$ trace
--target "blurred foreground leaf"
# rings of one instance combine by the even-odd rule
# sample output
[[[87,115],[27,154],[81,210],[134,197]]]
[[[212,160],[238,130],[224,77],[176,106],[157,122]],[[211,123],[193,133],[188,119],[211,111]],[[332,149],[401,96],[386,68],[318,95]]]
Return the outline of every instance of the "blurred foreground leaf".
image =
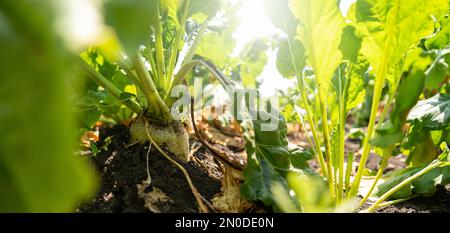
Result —
[[[0,57],[0,184],[0,212],[60,212],[73,211],[77,203],[85,198],[94,188],[93,175],[84,162],[73,153],[74,129],[69,105],[67,88],[64,82],[70,74],[68,69],[72,67],[61,41],[57,37],[53,31],[54,8],[49,2],[19,0],[21,1],[0,1],[0,49],[3,53]]]

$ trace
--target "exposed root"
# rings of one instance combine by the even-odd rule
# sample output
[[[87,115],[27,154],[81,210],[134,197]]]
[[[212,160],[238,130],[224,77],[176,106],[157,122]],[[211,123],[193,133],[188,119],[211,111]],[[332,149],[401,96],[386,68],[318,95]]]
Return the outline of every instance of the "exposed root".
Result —
[[[147,177],[147,181],[145,181],[149,184],[147,185],[151,185],[152,180],[151,177],[149,167],[149,156],[151,149],[151,145],[153,144],[149,144],[149,145],[146,156],[146,167]]]
[[[225,173],[224,178],[222,182],[222,189],[221,187],[222,192],[214,197],[212,201],[212,205],[217,211],[227,213],[240,213],[248,211],[253,205],[248,201],[243,198],[240,193],[240,186],[236,179],[233,178],[230,165],[225,165]]]
[[[200,148],[202,144],[197,142],[194,142],[191,147],[190,150],[190,156],[193,157],[194,157],[194,155]]]
[[[242,171],[245,167],[243,164],[235,163],[232,161],[230,161],[229,157],[225,154],[221,153],[217,151],[207,142],[206,142],[200,134],[195,122],[194,109],[194,98],[191,98],[191,119],[193,128],[198,139],[214,156],[222,162],[225,163],[234,168]]]
[[[126,146],[126,148],[133,146],[140,143],[138,142],[140,141],[136,141],[132,142],[128,144],[124,145]]]
[[[145,125],[146,132],[148,139],[163,156],[180,169],[183,173],[187,181],[188,185],[189,185],[194,196],[198,204],[199,210],[199,212],[203,213],[207,213],[209,212],[207,206],[202,202],[202,198],[200,194],[197,190],[195,186],[193,185],[192,181],[189,176],[188,173],[184,167],[174,160],[164,151],[157,145],[150,135],[148,128],[148,122],[146,122]]]

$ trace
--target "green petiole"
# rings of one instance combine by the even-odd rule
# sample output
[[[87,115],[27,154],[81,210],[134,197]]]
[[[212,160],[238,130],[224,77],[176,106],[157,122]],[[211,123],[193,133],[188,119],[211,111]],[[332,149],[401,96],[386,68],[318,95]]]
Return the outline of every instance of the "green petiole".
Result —
[[[80,59],[81,62],[79,63],[85,74],[99,85],[109,91],[110,94],[118,100],[120,101],[131,110],[136,113],[141,113],[143,109],[141,107],[138,103],[132,100],[128,99],[122,100],[121,95],[122,92],[113,84],[110,82],[104,77],[96,71],[88,64],[84,61]]]
[[[417,173],[401,182],[384,194],[370,207],[366,210],[368,212],[372,212],[379,208],[381,204],[393,194],[398,191],[405,186],[409,184],[415,180],[433,169],[438,167],[449,166],[450,162],[444,162],[437,160],[435,160],[432,162],[426,167]]]

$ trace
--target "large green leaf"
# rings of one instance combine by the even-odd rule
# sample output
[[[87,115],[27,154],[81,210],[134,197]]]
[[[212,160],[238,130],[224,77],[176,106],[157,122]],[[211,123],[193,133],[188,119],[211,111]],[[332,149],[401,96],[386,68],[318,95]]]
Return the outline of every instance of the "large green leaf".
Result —
[[[335,0],[289,0],[290,6],[293,13],[300,21],[300,25],[298,31],[299,38],[302,42],[309,56],[310,61],[315,73],[317,81],[317,85],[326,93],[331,79],[342,58],[342,54],[339,48],[343,29],[346,23],[341,13]]]
[[[294,77],[300,74],[295,72],[302,71],[306,63],[305,49],[300,41],[295,39],[294,40],[290,39],[284,39],[281,43],[277,56],[276,64],[278,71],[283,77],[290,78]]]
[[[235,14],[237,10],[235,5],[228,5],[224,10],[222,18],[220,18],[228,23],[217,28],[211,28],[215,30],[208,31],[208,33],[203,36],[200,43],[195,51],[195,54],[202,57],[207,59],[214,63],[218,68],[224,69],[227,64],[230,63],[230,58],[233,51],[235,47],[235,41],[233,38],[233,34],[235,30],[239,25],[239,21]]]
[[[93,173],[81,159],[74,154],[74,134],[75,130],[68,98],[68,88],[65,84],[71,73],[72,63],[67,52],[51,26],[55,21],[55,6],[46,1],[17,0],[19,1],[0,1],[0,48],[2,52],[0,59],[0,130],[0,206],[0,212],[60,212],[73,211],[77,203],[88,196],[94,190]]]
[[[196,54],[211,61],[218,67],[223,69],[229,61],[231,53],[235,45],[235,43],[228,35],[224,35],[220,33],[212,32],[204,35],[200,44],[196,50]]]
[[[421,122],[422,126],[431,129],[442,129],[450,124],[450,94],[437,94],[436,95],[428,99],[420,101],[411,111],[408,116],[408,121],[413,121],[417,120]]]
[[[144,44],[150,38],[151,26],[153,21],[158,20],[155,13],[157,9],[159,0],[108,0],[104,2],[105,18],[106,23],[114,28],[121,42],[129,54],[133,54],[138,51],[139,46]]]
[[[245,181],[241,186],[241,192],[244,197],[253,200],[260,200],[270,206],[275,204],[274,198],[271,189],[274,183],[278,183],[289,196],[289,190],[285,177],[287,171],[299,169],[303,169],[309,171],[306,161],[312,158],[310,154],[298,148],[288,148],[287,133],[286,124],[283,117],[279,115],[279,126],[276,130],[265,131],[262,126],[268,121],[260,120],[253,120],[254,136],[246,136],[246,147],[248,158],[248,165],[244,172]],[[269,113],[264,112],[260,113],[265,115]]]
[[[362,52],[376,71],[381,70],[387,70],[398,65],[400,63],[403,56],[411,47],[415,45],[424,37],[432,33],[434,28],[434,24],[431,16],[438,17],[449,10],[449,1],[445,0],[428,1],[418,0],[358,0],[356,4],[356,19],[358,23],[357,31],[363,37]],[[392,86],[400,76],[394,74],[386,77]]]

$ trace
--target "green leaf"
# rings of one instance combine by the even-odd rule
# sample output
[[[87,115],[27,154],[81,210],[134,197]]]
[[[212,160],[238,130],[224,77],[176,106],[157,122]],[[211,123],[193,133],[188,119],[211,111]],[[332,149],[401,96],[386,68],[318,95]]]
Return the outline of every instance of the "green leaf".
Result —
[[[437,190],[436,187],[439,186],[444,186],[450,182],[450,169],[449,165],[444,167],[438,167],[431,170],[431,171],[416,179],[410,184],[401,189],[392,195],[389,199],[395,199],[408,197],[414,194],[419,194],[425,196],[431,196],[435,194]],[[375,193],[376,196],[380,196],[407,178],[412,176],[424,168],[426,166],[419,166],[417,167],[410,167],[396,172],[390,175],[390,178],[383,183],[377,186],[377,190]]]
[[[414,194],[418,194],[426,196],[431,196],[435,194],[437,190],[436,186],[444,186],[450,183],[450,166],[444,163],[448,161],[450,151],[446,143],[442,143],[441,146],[442,153],[437,158],[442,162],[444,162],[443,166],[439,166],[433,169],[421,176],[412,181],[412,182],[390,196],[390,199],[394,199],[403,198],[410,196]],[[379,197],[401,182],[417,173],[426,167],[427,165],[420,166],[410,167],[400,170],[394,172],[390,174],[388,179],[383,183],[377,186],[377,190],[374,194]]]
[[[423,90],[425,79],[424,70],[413,70],[411,75],[405,78],[400,85],[399,90],[394,107],[390,115],[389,120],[376,130],[376,135],[372,138],[370,142],[373,146],[380,147],[385,147],[393,145],[401,140],[404,135],[403,129],[402,129],[406,121],[409,112],[414,106],[417,102]]]
[[[267,39],[263,38],[264,39],[257,39],[247,44],[241,53],[239,59],[239,75],[244,87],[249,88],[256,88],[258,85],[256,78],[263,72],[265,67],[267,63],[267,55],[266,53],[269,47]]]
[[[253,125],[255,136],[255,143],[256,153],[261,155],[265,157],[272,165],[279,168],[288,169],[290,166],[290,158],[291,154],[289,152],[287,137],[287,127],[283,117],[280,114],[279,119],[279,124],[277,130],[267,131],[262,128],[264,123],[265,124],[269,122],[265,120],[254,120]],[[273,117],[277,117],[274,114]],[[269,114],[267,113],[261,113],[264,114]]]
[[[155,17],[154,11],[157,10],[159,0],[108,0],[104,2],[105,18],[106,23],[114,28],[120,40],[128,54],[135,54],[138,50],[139,46],[144,44],[150,38],[151,28],[151,23],[156,20],[160,20]]]
[[[404,180],[418,172],[425,167],[423,166],[419,167],[410,167],[400,170],[393,172],[387,180],[383,183],[377,186],[377,188],[375,192],[374,193],[375,196],[381,196],[388,191]],[[413,195],[412,188],[412,184],[411,184],[404,187],[396,192],[390,196],[390,199],[396,199],[408,197],[412,195]]]
[[[160,1],[160,6],[163,16],[169,16],[165,18],[171,18],[176,26],[178,29],[184,15],[187,19],[191,18],[193,19],[198,23],[203,23],[206,19],[214,17],[220,8],[221,6],[221,0],[153,0],[154,2]],[[190,4],[186,7],[186,4]],[[185,13],[185,8],[187,10]]]
[[[297,36],[297,27],[299,23],[298,19],[293,15],[289,7],[289,0],[264,0],[263,2],[266,13],[269,17],[274,25],[286,33],[287,38],[281,41],[277,56],[276,65],[279,72],[283,77],[291,78],[300,75],[306,63],[306,52],[302,42],[294,38]]]
[[[431,17],[433,16],[438,17],[450,9],[448,0],[425,1],[419,0],[357,0],[356,7],[357,33],[363,37],[363,41],[361,51],[373,67],[375,71],[396,67],[401,61],[404,55],[411,47],[415,45],[424,37],[431,34],[434,28],[434,24]],[[400,76],[395,74],[387,77],[392,86]]]
[[[337,1],[331,0],[290,0],[290,7],[293,13],[301,22],[298,31],[299,38],[302,42],[307,52],[316,76],[318,86],[326,93],[328,89],[331,79],[342,58],[342,54],[339,48],[343,29],[345,26],[345,21],[337,5]]]
[[[289,149],[290,157],[291,164],[296,168],[300,169],[304,169],[309,167],[308,161],[313,159],[314,158],[313,154],[309,151],[305,151],[304,149],[298,147],[294,147]]]
[[[207,18],[211,18],[215,16],[221,6],[221,1],[219,0],[188,0],[190,1],[190,5],[188,13],[188,17],[190,17],[200,13],[207,16]],[[203,22],[198,22],[201,23]]]
[[[267,15],[275,26],[287,34],[289,38],[294,37],[297,29],[298,21],[292,13],[289,8],[288,1],[290,0],[263,0],[264,7]]]
[[[295,39],[293,40],[286,39],[281,42],[281,44],[277,54],[276,65],[279,72],[283,77],[290,78],[300,75],[295,72],[297,71],[302,71],[306,63],[305,49],[300,41]]]
[[[439,154],[431,137],[431,134],[429,130],[423,129],[420,125],[420,121],[414,125],[413,130],[408,136],[408,142],[415,142],[412,146],[411,151],[408,156],[407,163],[412,166],[417,166],[429,164],[431,162],[436,159]],[[416,126],[419,125],[419,127]]]
[[[174,42],[178,32],[180,32],[179,27],[179,23],[177,19],[170,16],[168,16],[163,18],[161,23],[162,31],[162,38],[164,54],[164,57],[167,58],[170,56],[172,46],[175,46]],[[184,42],[185,41],[180,41],[180,48]],[[166,62],[166,67],[164,68],[168,69],[168,65]]]
[[[228,23],[225,26],[217,28],[208,32],[208,33],[203,36],[200,43],[195,51],[195,54],[209,60],[213,63],[219,68],[224,69],[227,64],[230,63],[230,58],[233,51],[235,47],[235,41],[233,38],[233,34],[235,30],[239,24],[239,20],[237,18],[235,14],[236,6],[229,6],[226,10],[222,19]]]
[[[169,15],[168,16],[176,21],[176,23],[177,27],[179,23],[178,20],[179,20],[178,15],[178,11],[182,9],[182,3],[186,0],[151,0],[156,2],[159,1],[160,3],[160,7],[162,11],[162,13]]]
[[[411,111],[408,116],[407,121],[413,121],[417,120],[421,122],[422,126],[428,129],[442,129],[450,124],[450,94],[436,94],[436,95],[428,99],[420,101]]]
[[[218,33],[209,33],[204,35],[200,44],[196,50],[196,54],[207,59],[211,60],[216,66],[220,68],[224,68],[228,62],[230,57],[227,51],[231,52],[234,47],[234,41],[230,41],[225,38]]]
[[[353,26],[347,25],[349,26],[344,27],[341,40],[339,47],[341,51],[343,56],[343,60],[347,60],[351,62],[356,63],[358,58],[360,48],[361,48],[362,39],[356,35],[356,30],[354,26]]]
[[[113,76],[119,69],[117,65],[112,63],[105,58],[97,49],[91,47],[86,50],[86,51],[82,52],[80,56],[83,60],[94,68],[94,69],[105,77],[109,78]],[[96,83],[90,80],[90,83],[94,84]],[[94,85],[97,86],[99,85]]]
[[[439,28],[431,37],[426,40],[425,45],[428,49],[443,49],[449,45],[450,43],[450,20],[447,14],[439,20]]]
[[[287,178],[289,185],[295,193],[299,203],[301,207],[302,212],[311,213],[318,213],[329,212],[333,204],[330,200],[330,194],[328,188],[327,182],[323,177],[316,174],[310,174],[306,172],[298,172],[294,173],[290,173]]]
[[[363,102],[366,94],[365,89],[365,81],[364,79],[369,66],[368,62],[360,55],[355,63],[343,63],[336,71],[331,82],[333,87],[336,94],[336,103],[339,103],[339,98],[343,96],[346,112],[354,108]],[[336,113],[338,110],[338,104],[336,107]]]
[[[117,124],[132,117],[133,112],[124,106],[120,101],[133,96],[128,95],[118,100],[107,91],[99,88],[99,86],[83,74],[77,74],[73,76],[72,84],[77,86],[73,88],[76,93],[73,97],[76,111],[79,113],[77,117],[81,127],[88,129],[92,127],[95,122],[99,120],[100,115],[113,119]],[[131,86],[131,82],[119,68],[118,65],[110,62],[101,54],[96,49],[90,48],[80,55],[87,63],[106,78],[121,91],[126,92],[127,87]]]
[[[349,76],[350,76],[350,83],[347,91],[346,102],[346,110],[348,111],[356,107],[364,101],[366,93],[366,87],[364,78],[369,67],[369,63],[364,58],[360,56],[355,64],[352,65]]]
[[[89,94],[88,95],[82,96],[76,96],[76,100],[72,101],[74,102],[75,111],[79,113],[77,118],[79,126],[84,129],[91,129],[93,126],[99,119],[101,115],[101,111],[99,111],[98,106],[98,99],[94,96],[93,96]]]
[[[247,199],[256,201],[261,200],[265,205],[269,206],[273,206],[275,203],[271,190],[271,186],[275,183],[280,184],[283,188],[285,192],[289,193],[289,189],[286,180],[282,178],[282,177],[266,159],[262,158],[255,158],[249,157],[247,167],[244,172],[245,182],[241,186],[240,190],[242,195]]]
[[[262,126],[268,122],[260,119],[253,121],[254,137],[246,136],[246,148],[248,156],[248,165],[244,172],[245,181],[241,186],[241,192],[244,197],[251,200],[262,200],[266,205],[273,206],[275,202],[271,189],[272,185],[276,183],[280,184],[289,197],[289,188],[285,179],[286,171],[293,170],[292,166],[298,169],[304,169],[309,171],[306,161],[312,158],[310,154],[298,148],[289,148],[287,138],[287,128],[283,117],[279,115],[279,126],[276,130],[268,131],[264,130]],[[262,112],[259,113],[265,117],[270,113]]]
[[[1,88],[0,97],[0,140],[0,212],[65,212],[74,211],[77,204],[94,191],[95,183],[93,173],[82,158],[74,154],[75,130],[73,119],[69,103],[69,91],[66,81],[70,78],[74,65],[69,54],[52,26],[55,21],[58,8],[50,2],[23,0],[16,1],[0,1],[0,46],[2,53],[0,60],[0,79]]]
[[[438,159],[442,162],[450,162],[450,148],[449,150],[448,146],[446,142],[442,142],[444,143],[441,143],[440,148],[443,152],[438,156]]]
[[[447,80],[450,73],[450,50],[446,49],[438,52],[438,55],[429,68],[426,72],[427,78],[425,85],[426,89],[430,90],[432,91],[437,89]]]

